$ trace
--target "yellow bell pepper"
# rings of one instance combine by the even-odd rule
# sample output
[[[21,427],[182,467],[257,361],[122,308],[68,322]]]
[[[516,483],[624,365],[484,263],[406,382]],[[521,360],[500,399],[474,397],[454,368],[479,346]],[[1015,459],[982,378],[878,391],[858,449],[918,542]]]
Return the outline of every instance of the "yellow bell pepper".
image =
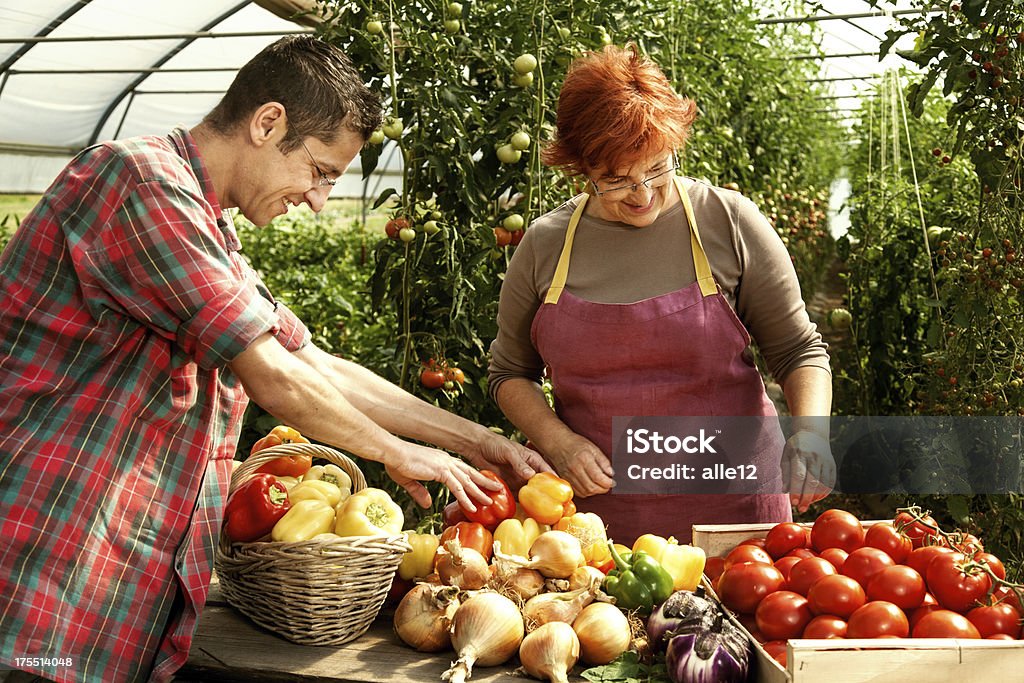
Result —
[[[316,465],[310,468],[308,472],[303,476],[303,481],[319,480],[328,482],[334,484],[343,492],[347,491],[351,492],[352,484],[350,476],[342,469],[338,466],[334,464],[328,464],[326,465]]]
[[[518,496],[518,502],[528,516],[543,524],[555,524],[560,518],[575,513],[575,505],[572,501],[574,493],[570,483],[556,475],[546,472],[539,472],[532,476],[524,487],[520,489]]]
[[[422,534],[406,531],[405,534],[412,549],[404,555],[398,569],[398,574],[402,579],[411,580],[429,576],[434,570],[434,557],[439,545],[439,537],[433,534]]]
[[[278,476],[277,481],[281,483],[285,486],[286,490],[290,491],[298,484],[300,480],[296,477],[292,476]]]
[[[326,501],[319,499],[306,499],[291,506],[287,513],[276,523],[271,532],[271,537],[274,541],[285,542],[296,542],[308,540],[319,534],[329,532],[334,523],[335,514],[333,509]]]
[[[530,548],[535,540],[542,533],[549,530],[551,526],[539,524],[536,520],[527,517],[521,520],[514,517],[502,521],[493,532],[493,541],[498,543],[502,554],[515,555],[528,558]]]
[[[351,495],[341,508],[337,517],[335,533],[340,536],[363,536],[396,535],[401,533],[404,522],[404,517],[401,507],[396,504],[384,490],[373,488],[365,488]]]
[[[339,487],[327,480],[313,480],[304,480],[298,483],[289,490],[289,502],[293,505],[301,500],[314,499],[325,500],[333,509],[341,502],[343,493]]]
[[[644,551],[658,562],[673,578],[674,590],[695,590],[699,583],[705,566],[706,556],[703,549],[695,546],[679,544],[674,537],[665,538],[652,534],[645,534],[636,539],[632,551]]]
[[[606,529],[603,520],[596,513],[582,513],[578,512],[561,519],[554,525],[554,529],[564,531],[575,537],[580,541],[586,563],[606,573],[614,567],[614,562],[609,549]]]

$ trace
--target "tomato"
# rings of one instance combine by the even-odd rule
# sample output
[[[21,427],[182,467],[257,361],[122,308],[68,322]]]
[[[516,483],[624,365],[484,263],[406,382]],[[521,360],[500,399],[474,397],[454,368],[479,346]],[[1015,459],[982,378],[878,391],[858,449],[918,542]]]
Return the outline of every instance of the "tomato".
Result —
[[[518,246],[522,240],[524,236],[525,230],[515,230],[510,233],[510,242],[511,246]]]
[[[766,535],[764,548],[772,559],[778,559],[796,549],[806,547],[807,535],[804,526],[791,522],[776,524]]]
[[[773,563],[771,556],[763,549],[755,545],[745,543],[737,546],[725,556],[725,570],[735,564],[740,564],[746,562],[754,562],[763,564],[772,565]]]
[[[511,164],[516,163],[521,159],[522,151],[516,149],[510,144],[505,144],[498,147],[496,151],[497,156],[500,162],[506,164]],[[529,79],[532,83],[532,73]]]
[[[967,559],[960,553],[948,553],[939,555],[929,564],[925,577],[929,590],[941,606],[947,609],[963,613],[978,604],[991,588],[991,578],[983,570],[975,569],[966,571],[962,568]]]
[[[783,667],[786,667],[787,657],[787,642],[784,640],[774,640],[762,643],[762,648]]]
[[[987,564],[992,571],[994,575],[1000,579],[1005,579],[1006,575],[1005,567],[1002,561],[996,556],[990,553],[985,552],[981,552],[974,556],[974,561]]]
[[[720,557],[710,557],[706,559],[704,570],[704,573],[710,581],[714,582],[719,578],[724,571],[724,558]]]
[[[1021,632],[1020,620],[1021,616],[1013,607],[1005,603],[999,603],[991,605],[984,605],[973,608],[967,613],[966,617],[976,628],[983,639],[1001,633],[1017,638]]]
[[[892,558],[882,550],[872,547],[861,547],[850,553],[843,565],[841,573],[854,579],[865,589],[873,576],[884,568],[893,566],[895,564]]]
[[[399,231],[399,239],[403,242],[409,243],[415,239],[416,233],[412,228],[404,228]]]
[[[525,223],[523,216],[520,214],[511,214],[502,220],[502,226],[509,231],[514,232],[523,230]],[[517,149],[524,150],[529,146],[529,135],[521,130],[513,135],[511,141],[512,145]],[[517,136],[525,136],[525,144],[521,145],[517,144]]]
[[[913,568],[903,565],[895,565],[884,568],[872,576],[866,588],[868,598],[872,600],[881,600],[890,602],[907,611],[915,609],[923,604],[927,592],[924,578]]]
[[[795,557],[801,559],[812,557],[816,557],[817,555],[814,551],[808,548],[798,548],[787,553],[786,557]]]
[[[761,537],[754,537],[744,540],[737,545],[747,545],[754,546],[759,548],[764,549],[765,545],[765,538]]]
[[[926,546],[913,550],[904,563],[911,567],[924,577],[926,575],[927,569],[932,560],[938,555],[953,552],[950,548],[939,546]]]
[[[893,636],[899,638],[906,638],[909,634],[909,622],[904,612],[899,608],[891,603],[883,601],[872,601],[865,604],[854,612],[848,619],[847,638],[877,638],[885,636]]]
[[[841,548],[828,548],[821,552],[819,556],[827,561],[835,567],[837,571],[841,571],[849,553]]]
[[[882,550],[892,558],[896,564],[902,564],[913,549],[912,541],[905,535],[896,530],[892,524],[887,522],[878,522],[867,529],[865,534],[864,545]]]
[[[410,228],[410,224],[408,220],[402,217],[398,217],[388,221],[385,226],[385,232],[390,239],[397,240],[400,238],[401,230]]]
[[[965,616],[949,610],[938,609],[923,616],[913,628],[913,638],[969,638],[974,639],[981,638],[978,630]]]
[[[437,389],[443,386],[446,380],[444,375],[441,371],[429,368],[424,368],[420,374],[420,381],[422,386],[429,389]]]
[[[1014,589],[1007,586],[1000,586],[993,591],[992,598],[993,601],[1004,602],[1012,606],[1019,612],[1024,614],[1021,603],[1020,597]]]
[[[504,247],[511,243],[511,232],[501,226],[493,228],[496,244],[499,247]]]
[[[781,589],[785,582],[781,572],[773,566],[759,563],[749,562],[733,565],[725,570],[719,579],[718,592],[724,605],[737,612],[753,614],[759,602],[767,595]]]
[[[953,549],[964,554],[969,557],[971,557],[978,553],[983,552],[984,548],[980,540],[974,534],[965,534],[957,540],[950,542]]]
[[[807,598],[791,591],[780,590],[767,595],[761,600],[756,609],[755,616],[758,628],[766,638],[774,640],[782,640],[799,637],[813,616],[809,607]]]
[[[925,600],[923,601],[921,606],[908,612],[909,622],[912,630],[920,620],[926,615],[932,612],[942,609],[930,594],[926,594]]]
[[[780,570],[787,581],[788,582],[792,567],[803,559],[792,555],[787,555],[775,561],[774,566]]]
[[[460,368],[454,367],[456,368],[449,368],[445,369],[444,374],[446,379],[457,383],[461,385],[465,380],[465,374]]]
[[[864,531],[858,519],[852,514],[843,510],[832,509],[824,512],[814,522],[811,529],[811,543],[813,548],[819,552],[829,548],[841,548],[849,553],[863,545]]]
[[[865,591],[861,585],[849,577],[837,574],[823,577],[817,581],[811,586],[807,596],[811,610],[816,614],[829,614],[845,618],[849,616],[867,602]]]
[[[813,557],[801,560],[791,568],[787,584],[787,589],[805,596],[812,585],[824,576],[837,574],[838,570],[830,563],[822,558]]]
[[[839,617],[832,615],[823,614],[816,616],[807,624],[801,637],[808,639],[845,638],[847,631],[847,622]]]
[[[893,521],[893,525],[896,529],[910,538],[915,549],[924,546],[926,538],[937,534],[938,525],[930,515],[920,515],[920,519],[916,519],[910,512],[900,512],[895,517]]]

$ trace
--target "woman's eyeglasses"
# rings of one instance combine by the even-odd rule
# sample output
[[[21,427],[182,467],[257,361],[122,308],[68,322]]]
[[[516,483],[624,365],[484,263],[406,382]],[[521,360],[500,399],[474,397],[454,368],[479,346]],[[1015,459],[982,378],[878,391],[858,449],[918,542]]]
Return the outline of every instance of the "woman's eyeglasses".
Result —
[[[596,181],[591,180],[597,196],[613,198],[616,197],[623,197],[637,190],[641,185],[648,189],[660,187],[668,183],[672,175],[679,165],[673,159],[669,168],[644,179],[637,183],[630,183],[602,190]]]

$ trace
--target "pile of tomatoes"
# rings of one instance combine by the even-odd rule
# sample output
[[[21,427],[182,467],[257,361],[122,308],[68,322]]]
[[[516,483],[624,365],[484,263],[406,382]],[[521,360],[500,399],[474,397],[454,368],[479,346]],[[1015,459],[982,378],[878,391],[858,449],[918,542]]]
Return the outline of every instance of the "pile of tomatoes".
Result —
[[[771,655],[784,664],[788,638],[965,638],[1022,639],[1020,587],[1005,581],[1005,569],[998,557],[986,551],[976,536],[943,532],[928,515],[912,508],[902,511],[891,521],[864,524],[853,514],[836,508],[822,513],[811,526],[785,522],[772,527],[764,537],[746,540],[723,557],[709,559],[705,572],[724,605],[736,612],[741,621]]]

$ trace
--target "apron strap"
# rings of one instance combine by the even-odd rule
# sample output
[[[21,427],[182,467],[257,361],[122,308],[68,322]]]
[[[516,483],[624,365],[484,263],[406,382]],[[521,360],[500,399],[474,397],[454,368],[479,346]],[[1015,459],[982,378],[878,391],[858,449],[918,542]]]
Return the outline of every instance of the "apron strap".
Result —
[[[690,226],[691,246],[695,272],[702,295],[706,297],[717,293],[718,289],[700,238],[692,204],[680,177],[676,175],[673,179],[683,204],[687,222]],[[557,304],[566,283],[571,252],[575,233],[587,202],[589,198],[589,194],[583,194],[569,221],[563,247],[558,260],[551,284],[544,299],[544,304]]]
[[[571,251],[575,232],[585,207],[589,198],[589,194],[583,194],[579,204],[571,216],[567,229],[562,251],[558,260],[551,285],[545,297],[544,304],[557,304],[566,282]]]

